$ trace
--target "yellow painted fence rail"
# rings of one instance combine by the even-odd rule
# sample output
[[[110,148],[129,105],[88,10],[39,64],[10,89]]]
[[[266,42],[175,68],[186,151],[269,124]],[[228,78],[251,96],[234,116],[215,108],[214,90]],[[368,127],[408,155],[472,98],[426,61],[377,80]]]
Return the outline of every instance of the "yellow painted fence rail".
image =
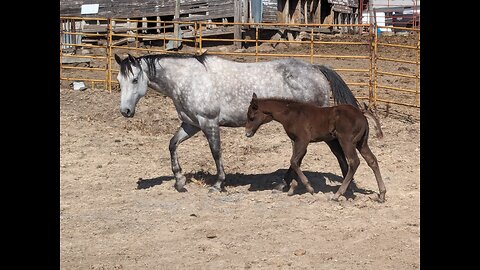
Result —
[[[125,55],[129,53],[137,56],[156,53],[199,54],[204,53],[233,58],[238,61],[264,61],[275,58],[288,57],[299,58],[312,63],[328,65],[341,74],[358,99],[368,100],[369,106],[375,106],[380,103],[394,104],[420,108],[420,30],[411,28],[380,26],[365,24],[301,24],[265,23],[204,22],[170,21],[69,17],[60,17],[60,81],[89,83],[90,88],[112,91],[112,86],[116,84],[117,64],[113,58],[114,54]],[[324,34],[335,27],[347,27],[357,33],[360,28],[363,33],[350,35]],[[276,31],[284,35],[278,38],[265,37],[266,31]],[[243,38],[233,38],[233,31],[237,26],[243,30]],[[174,30],[176,24],[181,30],[179,35],[175,35]],[[180,50],[175,50],[179,44],[186,45]],[[294,39],[292,33],[298,34]]]

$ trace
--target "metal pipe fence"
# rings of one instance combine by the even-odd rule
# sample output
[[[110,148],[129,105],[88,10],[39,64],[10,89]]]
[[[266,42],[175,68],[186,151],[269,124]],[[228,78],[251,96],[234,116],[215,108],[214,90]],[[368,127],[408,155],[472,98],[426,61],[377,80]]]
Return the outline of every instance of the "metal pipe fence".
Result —
[[[89,83],[91,88],[112,91],[112,86],[118,83],[114,78],[118,72],[118,65],[113,59],[113,55],[129,53],[136,56],[155,53],[198,54],[204,53],[233,58],[237,60],[255,62],[284,57],[296,57],[312,63],[327,64],[341,74],[358,99],[364,99],[368,101],[369,106],[375,106],[379,103],[395,104],[420,108],[420,102],[420,56],[420,30],[402,27],[380,26],[369,24],[301,24],[269,23],[203,22],[143,20],[70,17],[60,17],[60,81],[80,81]],[[377,30],[384,28],[396,29],[411,32],[410,37],[397,41],[397,35],[389,35]],[[324,33],[333,27],[347,27],[362,34],[346,35],[333,35]],[[267,31],[283,33],[282,38],[273,39],[265,38]],[[235,27],[241,27],[244,34],[242,39],[232,38]],[[173,30],[177,23],[180,29],[180,36],[175,36]],[[186,46],[181,50],[175,50],[178,43]],[[286,49],[280,50],[274,49],[282,44]],[[293,37],[292,33],[298,33],[297,38]],[[225,50],[225,45],[234,47]],[[404,65],[413,66],[409,68]]]

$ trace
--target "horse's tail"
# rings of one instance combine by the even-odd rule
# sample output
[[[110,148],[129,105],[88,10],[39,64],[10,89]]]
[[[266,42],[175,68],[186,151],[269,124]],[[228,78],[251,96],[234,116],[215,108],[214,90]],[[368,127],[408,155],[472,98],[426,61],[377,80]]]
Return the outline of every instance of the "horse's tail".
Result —
[[[371,111],[373,110],[369,108],[368,107],[365,103],[363,103],[364,107],[365,108],[361,109],[362,113],[366,116],[367,116],[371,117],[374,121],[375,125],[374,124],[376,131],[376,137],[380,139],[382,139],[384,135],[383,136],[383,132],[381,128],[380,122],[375,112]]]
[[[324,75],[330,83],[332,91],[335,104],[349,104],[359,109],[358,101],[354,96],[350,89],[345,82],[340,76],[337,72],[323,65],[315,65]]]

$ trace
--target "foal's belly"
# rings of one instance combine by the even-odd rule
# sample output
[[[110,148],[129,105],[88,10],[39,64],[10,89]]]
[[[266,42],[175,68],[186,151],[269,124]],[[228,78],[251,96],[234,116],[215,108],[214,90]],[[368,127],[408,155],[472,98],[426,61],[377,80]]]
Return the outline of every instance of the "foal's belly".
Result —
[[[335,139],[336,137],[334,136],[330,133],[321,133],[323,134],[319,134],[311,139],[310,142],[327,142]]]

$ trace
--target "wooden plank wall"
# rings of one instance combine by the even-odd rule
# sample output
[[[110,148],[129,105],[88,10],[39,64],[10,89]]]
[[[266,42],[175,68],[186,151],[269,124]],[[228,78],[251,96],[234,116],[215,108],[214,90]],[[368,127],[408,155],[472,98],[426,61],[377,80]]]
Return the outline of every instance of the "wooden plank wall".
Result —
[[[262,1],[263,5],[263,9],[262,22],[277,22],[277,4],[278,0],[264,0]],[[248,0],[245,1],[248,2]]]
[[[103,17],[120,18],[132,18],[141,17],[174,15],[175,7],[175,0],[117,0],[113,1],[109,0],[60,0],[60,16],[67,16]],[[234,16],[234,0],[181,0],[180,16],[188,20],[189,16],[191,20],[205,20],[219,18],[226,18]],[[99,3],[99,13],[92,15],[81,15],[81,4]]]

